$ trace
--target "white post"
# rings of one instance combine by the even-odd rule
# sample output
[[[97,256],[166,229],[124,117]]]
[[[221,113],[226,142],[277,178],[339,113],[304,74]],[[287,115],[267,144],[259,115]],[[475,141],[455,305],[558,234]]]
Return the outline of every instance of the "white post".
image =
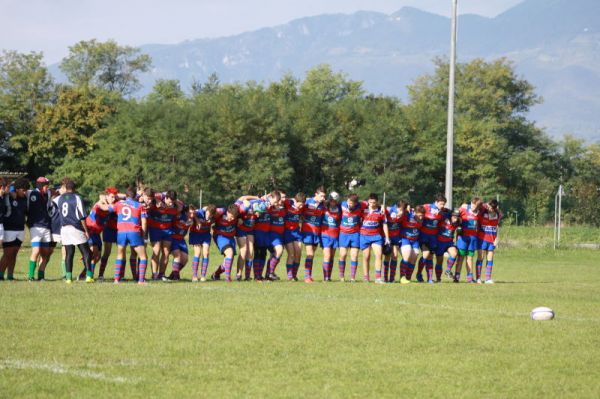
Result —
[[[557,237],[557,241],[558,245],[560,245],[561,231],[561,212],[562,204],[563,186],[561,185],[559,186],[558,197],[558,220]]]
[[[557,242],[557,231],[558,211],[558,195],[555,195],[555,207],[554,211],[555,216],[554,223],[553,239],[554,245],[554,250],[556,250]]]
[[[445,194],[448,206],[452,210],[453,198],[452,200],[453,186],[453,169],[454,115],[455,85],[456,44],[457,38],[457,16],[458,0],[452,0],[452,7],[451,39],[449,68],[450,69],[449,76],[448,111],[447,136],[446,178],[445,181]]]
[[[203,192],[202,188],[199,193],[199,208],[202,209]]]

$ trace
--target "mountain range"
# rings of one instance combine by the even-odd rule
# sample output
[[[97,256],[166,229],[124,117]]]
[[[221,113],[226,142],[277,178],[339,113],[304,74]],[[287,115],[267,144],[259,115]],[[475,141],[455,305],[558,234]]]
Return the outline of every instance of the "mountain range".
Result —
[[[152,44],[141,46],[141,51],[152,56],[153,68],[141,77],[144,85],[141,95],[150,91],[156,79],[179,79],[183,88],[189,88],[194,80],[202,82],[215,71],[222,82],[254,80],[264,82],[277,80],[288,71],[301,78],[309,68],[325,63],[330,64],[333,69],[345,72],[350,79],[363,80],[365,89],[373,93],[391,95],[407,99],[407,85],[420,75],[433,72],[432,59],[438,56],[447,57],[450,43],[450,18],[407,7],[391,14],[363,11],[352,14],[321,15],[294,20],[286,24],[222,38],[191,40],[171,45]],[[545,102],[534,107],[528,117],[556,138],[569,133],[591,142],[600,141],[600,0],[526,0],[494,18],[466,14],[459,16],[457,62],[465,62],[478,57],[490,59],[505,57],[513,61],[518,74],[531,82]]]

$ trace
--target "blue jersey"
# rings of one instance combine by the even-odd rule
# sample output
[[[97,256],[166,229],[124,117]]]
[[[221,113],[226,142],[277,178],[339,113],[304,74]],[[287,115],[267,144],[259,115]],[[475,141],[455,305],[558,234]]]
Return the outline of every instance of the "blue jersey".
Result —
[[[49,210],[51,209],[51,201],[49,193],[42,193],[37,189],[28,191],[27,196],[28,203],[27,204],[27,223],[28,227],[32,227],[51,228],[51,218]]]
[[[87,217],[84,207],[82,198],[78,194],[72,193],[66,193],[61,195],[54,200],[56,202],[61,221],[61,227],[72,226],[82,231],[85,231],[82,225],[82,221]]]
[[[27,207],[27,197],[17,197],[13,198],[8,194],[6,194],[7,198],[4,200],[8,202],[4,219],[4,229],[11,231],[20,231],[24,230],[25,224],[26,215]]]

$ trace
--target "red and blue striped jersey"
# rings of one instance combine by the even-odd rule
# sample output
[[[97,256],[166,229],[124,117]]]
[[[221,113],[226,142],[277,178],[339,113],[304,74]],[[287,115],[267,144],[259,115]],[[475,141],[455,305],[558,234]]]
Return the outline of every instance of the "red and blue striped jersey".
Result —
[[[177,240],[184,240],[185,236],[187,235],[188,231],[193,223],[191,220],[189,220],[186,213],[182,212],[181,216],[173,221],[172,228],[171,238]]]
[[[444,218],[440,224],[439,223],[439,228],[437,236],[437,240],[440,242],[453,242],[454,240],[455,232],[458,227],[458,223],[457,225],[453,225],[450,218]]]
[[[197,233],[210,233],[210,228],[214,221],[206,219],[206,212],[202,209],[196,210],[196,214],[197,224],[195,220],[190,228],[190,232]]]
[[[302,226],[302,232],[310,233],[312,234],[319,235],[321,231],[321,227],[322,219],[325,209],[323,202],[317,202],[314,198],[310,198],[306,200],[305,205],[303,212],[304,220]]]
[[[416,221],[415,216],[414,210],[409,212],[404,212],[401,219],[401,238],[407,239],[411,241],[415,241],[419,239],[421,229],[422,225],[422,221]]]
[[[287,199],[284,201],[284,205],[287,211],[284,221],[285,231],[296,231],[300,229],[300,223],[301,217],[303,213],[303,209],[298,209],[296,206],[296,201],[291,199]]]
[[[126,200],[117,202],[109,206],[109,211],[117,214],[117,230],[120,232],[142,232],[142,219],[147,218],[146,208],[143,204],[128,197]]]
[[[342,212],[342,216],[340,228],[341,233],[349,234],[358,233],[361,227],[361,221],[363,210],[367,207],[367,203],[364,201],[359,202],[354,208],[350,209],[348,206],[347,200],[341,203]]]
[[[381,207],[375,210],[370,210],[368,207],[363,210],[362,217],[362,224],[360,230],[360,235],[383,235],[382,227],[387,223],[385,212]]]
[[[391,206],[387,208],[387,220],[389,235],[391,237],[396,237],[400,236],[401,228],[401,224],[402,212],[396,205]]]
[[[270,231],[279,234],[284,234],[285,227],[284,226],[284,222],[285,216],[287,212],[285,207],[280,207],[270,206],[268,209],[268,213],[270,214],[270,218],[271,222]]]
[[[480,213],[481,212],[475,213],[471,210],[472,204],[467,204],[467,207],[460,207],[460,215],[462,222],[461,226],[462,230],[461,235],[466,236],[476,236],[478,232],[478,224]]]
[[[337,206],[333,208],[326,209],[322,221],[321,230],[321,234],[326,236],[335,238],[339,237],[340,229],[340,225],[342,216],[341,207]]]
[[[172,206],[171,207],[163,206],[159,207],[153,204],[148,211],[148,226],[152,228],[163,230],[169,229],[172,225],[177,213],[177,208]]]
[[[96,203],[93,207],[86,219],[86,226],[91,234],[92,233],[98,234],[102,232],[108,220],[109,212],[102,210]]]
[[[217,208],[216,213],[215,219],[215,223],[213,227],[213,231],[215,235],[220,235],[226,237],[234,237],[236,232],[237,222],[237,218],[232,220],[227,220],[227,210],[224,208]]]
[[[268,212],[259,213],[257,216],[256,222],[255,223],[254,230],[259,232],[266,233],[270,232],[271,226],[271,216],[269,212],[267,211]],[[267,206],[267,210],[269,206],[267,202],[263,200],[260,201],[264,202]]]
[[[109,212],[107,221],[105,225],[105,228],[108,229],[117,230],[117,220],[118,218],[116,213],[113,213]]]
[[[240,224],[238,224],[237,228],[242,231],[247,232],[253,232],[256,219],[256,215],[252,209],[252,203],[248,201],[248,206],[244,205],[244,201],[235,201],[235,205],[239,208],[239,219],[243,222]]]
[[[479,217],[480,224],[478,234],[478,239],[488,242],[493,243],[496,239],[497,236],[499,223],[502,217],[500,213],[495,212],[491,212],[488,210],[483,210],[480,214],[480,219]]]
[[[431,235],[437,235],[438,231],[438,226],[443,218],[443,214],[441,210],[433,203],[424,205],[425,211],[422,225],[421,229],[421,233]]]

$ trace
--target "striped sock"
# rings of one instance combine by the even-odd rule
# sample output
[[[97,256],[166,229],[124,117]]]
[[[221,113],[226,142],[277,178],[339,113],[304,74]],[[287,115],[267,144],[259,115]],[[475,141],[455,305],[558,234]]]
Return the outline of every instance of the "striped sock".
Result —
[[[356,277],[357,270],[358,266],[358,261],[351,261],[351,278],[353,281]]]
[[[328,280],[330,277],[330,272],[331,262],[329,262],[323,261],[322,270],[323,268],[323,276],[325,280]]]
[[[181,268],[181,264],[179,262],[173,261],[172,264],[172,270],[175,275],[179,274],[180,268]]]
[[[307,256],[305,260],[305,267],[304,278],[307,279],[312,279],[312,272],[313,262],[313,258]]]
[[[293,272],[293,276],[296,277],[297,277],[298,272],[299,270],[300,262],[294,262]]]
[[[383,264],[384,271],[383,273],[385,282],[389,281],[389,270],[390,262],[388,261],[384,261]]]
[[[427,258],[424,262],[425,264],[427,275],[428,282],[433,280],[433,261],[428,259]]]
[[[137,280],[138,278],[138,259],[136,258],[130,258],[130,270],[132,274],[132,278],[133,280]]]
[[[459,272],[457,273],[455,273],[454,278],[456,281],[460,281],[461,273]]]
[[[379,270],[376,269],[375,272],[375,276],[376,280],[381,280],[382,276],[382,272],[381,269]]]
[[[199,258],[198,256],[194,256],[192,260],[192,276],[193,278],[197,278],[198,276],[199,262]]]
[[[473,281],[473,274],[474,273],[471,272],[467,273],[467,276],[466,281],[469,283]]]
[[[485,279],[487,280],[491,280],[492,276],[493,263],[493,259],[492,261],[487,261],[486,264],[486,268]]]
[[[123,259],[116,259],[115,262],[114,278],[116,281],[120,281],[122,277],[121,271],[124,270],[125,262]]]
[[[420,258],[418,264],[417,274],[420,275],[421,275],[424,268],[426,264],[426,260],[422,258]]]
[[[259,280],[262,279],[263,262],[265,262],[261,259],[254,259],[253,265],[254,277],[255,280]]]
[[[120,279],[124,279],[126,267],[126,262],[127,261],[123,260],[122,267],[120,270]]]
[[[250,260],[246,260],[245,265],[244,273],[245,279],[250,279],[252,268],[253,270],[253,261],[251,258]]]
[[[449,256],[447,262],[447,272],[451,272],[454,265],[456,261],[456,258]]]
[[[342,260],[340,260],[338,261],[339,271],[339,275],[340,279],[344,279],[345,277],[345,272],[346,262]]]
[[[436,279],[439,280],[437,281],[441,280],[441,278],[443,271],[443,267],[441,263],[436,263],[435,268]]]
[[[483,262],[483,260],[477,260],[476,263],[476,279],[480,279],[481,278],[481,274]]]
[[[202,258],[201,269],[201,277],[206,277],[207,272],[209,264],[209,259],[208,257],[204,257]]]
[[[397,260],[393,259],[392,259],[390,263],[389,277],[388,281],[393,283],[395,281],[395,277],[397,272]]]
[[[287,279],[289,280],[293,279],[294,275],[294,263],[286,263]]]
[[[146,259],[142,259],[144,260],[140,260],[139,264],[138,281],[141,282],[145,282],[145,277],[148,260]]]
[[[270,258],[269,265],[269,274],[274,274],[276,269],[280,261],[280,257],[273,256]]]
[[[225,276],[225,280],[227,281],[231,281],[231,274],[232,258],[225,258],[223,264],[222,268],[224,268]]]
[[[405,277],[407,276],[407,272],[408,264],[406,261],[402,260],[401,259],[400,266],[400,275],[401,277]]]

